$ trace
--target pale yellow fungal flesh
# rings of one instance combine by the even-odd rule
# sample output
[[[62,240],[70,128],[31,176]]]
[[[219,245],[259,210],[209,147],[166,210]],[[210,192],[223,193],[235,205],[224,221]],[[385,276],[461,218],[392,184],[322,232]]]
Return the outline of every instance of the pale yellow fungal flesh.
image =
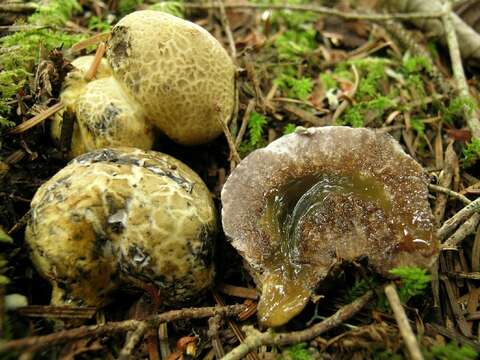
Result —
[[[128,96],[123,89],[111,75],[111,70],[105,59],[102,60],[97,71],[96,80],[85,81],[84,76],[93,60],[93,55],[78,58],[71,63],[76,67],[67,77],[60,97],[62,102],[65,106],[65,110],[59,112],[55,115],[51,125],[51,134],[54,141],[59,142],[61,135],[65,112],[69,112],[74,118],[72,137],[68,154],[69,158],[73,158],[87,152],[106,147],[130,146],[146,150],[151,149],[154,139],[153,127],[147,122],[140,106]]]
[[[216,231],[216,219],[215,210],[209,191],[199,176],[181,162],[165,154],[128,148],[98,150],[78,157],[38,189],[32,201],[32,216],[26,230],[26,240],[31,249],[31,257],[39,272],[53,284],[52,303],[101,306],[109,302],[111,291],[127,284],[130,277],[155,284],[160,290],[161,299],[164,304],[180,304],[193,300],[211,285],[214,273],[212,261],[213,241]]]
[[[115,25],[107,45],[107,57],[117,80],[123,84],[130,94],[143,108],[150,121],[173,140],[181,144],[192,145],[208,142],[222,133],[221,121],[228,122],[232,113],[234,104],[234,65],[227,53],[217,40],[204,29],[193,23],[162,12],[145,10],[133,12],[122,19]]]

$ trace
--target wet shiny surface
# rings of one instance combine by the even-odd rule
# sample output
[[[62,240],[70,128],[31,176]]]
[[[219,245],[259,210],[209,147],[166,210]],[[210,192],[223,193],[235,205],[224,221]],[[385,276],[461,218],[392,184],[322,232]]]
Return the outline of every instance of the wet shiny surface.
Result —
[[[342,236],[348,233],[348,238],[359,239],[360,252],[356,256],[368,253],[368,247],[377,247],[397,239],[396,248],[392,251],[414,251],[427,248],[433,244],[433,232],[417,226],[418,219],[413,214],[397,213],[395,207],[381,183],[375,179],[356,175],[352,176],[336,175],[310,175],[292,181],[280,189],[275,189],[268,195],[265,210],[257,225],[268,234],[271,242],[270,253],[264,254],[266,267],[270,270],[265,277],[259,309],[260,320],[267,326],[279,326],[300,312],[307,303],[318,279],[314,276],[316,272],[309,259],[316,258],[352,258],[349,244],[341,244]],[[307,254],[305,249],[313,249],[304,242],[325,243],[331,242],[332,254]]]

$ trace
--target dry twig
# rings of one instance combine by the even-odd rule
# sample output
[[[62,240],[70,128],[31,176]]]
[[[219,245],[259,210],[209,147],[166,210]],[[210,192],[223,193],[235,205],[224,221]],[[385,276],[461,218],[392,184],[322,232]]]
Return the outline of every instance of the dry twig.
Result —
[[[452,66],[453,74],[456,81],[460,96],[464,98],[471,98],[470,93],[464,71],[460,51],[456,32],[453,21],[453,14],[451,10],[451,4],[446,1],[444,8],[445,13],[442,17],[443,24],[445,29],[445,33],[450,55]],[[464,116],[468,126],[472,133],[473,138],[480,138],[480,121],[476,115],[476,111],[464,105]]]
[[[247,308],[243,305],[231,305],[220,307],[188,308],[170,311],[160,314],[151,316],[144,320],[129,320],[117,322],[109,322],[104,324],[84,326],[72,329],[57,332],[47,335],[29,337],[0,343],[0,354],[9,351],[22,350],[34,347],[37,349],[62,343],[70,340],[77,339],[89,336],[99,336],[135,330],[144,322],[149,328],[157,326],[161,323],[182,319],[196,319],[209,317],[217,315],[227,316],[236,315]]]
[[[384,21],[396,19],[403,20],[440,18],[445,14],[443,11],[427,12],[397,13],[384,14],[368,13],[348,12],[317,5],[275,4],[263,4],[241,3],[235,4],[226,4],[223,6],[227,9],[252,9],[275,10],[307,11],[323,15],[334,16],[348,20],[361,20]],[[188,9],[214,9],[219,7],[218,4],[206,3],[208,4],[184,4],[183,6]]]
[[[456,228],[459,224],[463,222],[476,212],[480,212],[480,197],[466,206],[449,219],[445,221],[441,228],[437,232],[437,236],[442,242],[446,238],[448,234]]]
[[[41,123],[65,107],[61,102],[54,105],[43,111],[31,118],[18,125],[8,132],[10,134],[17,134],[22,133],[31,128]]]
[[[463,241],[466,237],[475,232],[476,228],[480,221],[480,213],[475,213],[467,220],[456,230],[454,234],[449,237],[442,246],[442,250],[449,249],[455,249],[461,241]]]
[[[386,285],[385,290],[384,290],[398,325],[401,334],[405,342],[407,348],[410,355],[413,360],[423,360],[423,356],[420,350],[420,348],[409,322],[408,318],[403,307],[401,303],[394,284]]]
[[[373,291],[369,291],[362,296],[351,303],[346,305],[341,308],[334,314],[325,320],[310,327],[304,330],[287,333],[276,333],[269,331],[262,333],[251,326],[245,326],[244,329],[248,336],[243,343],[234,349],[223,358],[223,360],[237,360],[242,359],[246,354],[263,345],[272,345],[281,346],[308,341],[333,328],[341,324],[348,319],[353,316],[365,306],[372,298],[374,294]]]
[[[128,360],[130,357],[133,351],[142,339],[145,333],[148,329],[147,323],[143,322],[127,337],[127,340],[124,346],[121,350],[119,356],[118,360]]]
[[[470,200],[465,196],[450,189],[440,186],[439,185],[429,184],[429,189],[433,191],[442,193],[457,199],[461,201],[466,205],[470,204],[472,201]]]

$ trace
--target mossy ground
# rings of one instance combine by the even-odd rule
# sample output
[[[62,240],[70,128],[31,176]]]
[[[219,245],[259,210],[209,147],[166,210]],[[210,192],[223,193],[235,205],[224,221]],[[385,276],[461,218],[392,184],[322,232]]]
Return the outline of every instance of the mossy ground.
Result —
[[[240,139],[239,153],[241,157],[285,134],[293,132],[298,126],[329,125],[366,126],[390,133],[421,163],[435,183],[445,167],[452,166],[455,178],[452,186],[455,191],[463,192],[473,200],[478,193],[479,176],[480,140],[471,138],[462,118],[465,108],[475,111],[475,100],[456,97],[444,50],[436,42],[424,41],[432,56],[411,54],[410,50],[389,44],[372,23],[323,18],[309,12],[276,11],[270,12],[236,9],[227,12],[237,46],[239,104],[238,120],[231,125],[232,134],[237,137],[243,117],[247,122],[246,133]],[[118,18],[134,10],[151,6],[148,0],[123,0],[107,2],[117,5],[110,8],[98,8],[72,0],[47,1],[32,15],[18,18],[17,25],[25,26],[26,30],[8,32],[0,38],[0,192],[0,245],[3,253],[0,259],[0,295],[23,294],[30,304],[47,305],[49,300],[49,286],[32,268],[23,239],[23,227],[30,200],[37,188],[66,163],[48,136],[48,121],[19,136],[8,135],[9,129],[57,100],[62,78],[54,79],[73,56],[69,50],[72,45],[99,32],[107,31]],[[378,299],[352,321],[314,341],[280,349],[267,349],[267,354],[285,359],[346,358],[404,359],[407,355],[385,299],[379,294]],[[395,274],[400,295],[418,329],[426,329],[419,337],[426,359],[474,359],[476,351],[463,343],[446,290],[441,288],[442,304],[440,316],[434,307],[428,275],[416,269],[399,269]],[[199,173],[212,191],[218,206],[221,186],[230,169],[228,145],[222,137],[202,147],[187,148],[176,145],[162,136],[155,148],[181,159]],[[334,288],[320,290],[326,296],[319,306],[311,305],[282,331],[303,329],[310,320],[318,321],[369,289],[377,287],[386,281],[350,265],[342,269]],[[0,331],[4,340],[49,332],[59,325],[50,320],[26,317],[13,310],[5,312]],[[238,256],[220,235],[217,244],[220,256],[217,260],[218,282],[254,287]],[[218,11],[189,10],[179,1],[159,2],[152,7],[199,22],[215,35],[228,48],[228,42],[222,27]],[[39,359],[74,353],[73,346],[84,346],[79,358],[104,358],[117,355],[124,339],[118,336],[100,342],[100,347],[89,347],[78,342],[37,353]],[[172,324],[169,332],[172,344],[182,336],[198,336],[200,358],[212,350],[204,321],[185,321]],[[443,273],[472,270],[474,236],[468,236],[459,251],[443,256]],[[102,312],[107,321],[129,317],[127,309],[138,299],[139,292],[122,295],[123,303],[114,303]],[[460,304],[476,290],[476,282],[446,278]],[[459,159],[459,164],[445,164],[444,150],[452,142]],[[221,339],[227,351],[236,341],[227,326],[221,328]],[[450,325],[451,337],[432,332],[428,323]],[[450,90],[446,93],[438,87],[432,68],[438,67]],[[464,205],[450,198],[443,221],[457,212]],[[47,64],[46,79],[38,86],[40,64]],[[279,0],[254,0],[255,3],[284,4]],[[467,320],[474,332],[478,330],[478,320]],[[241,298],[224,296],[229,303],[242,302]],[[471,307],[461,314],[467,317],[478,310]],[[209,296],[200,301],[205,305],[214,304]],[[289,0],[291,4],[310,3],[305,0]],[[246,112],[249,101],[255,101],[250,113]],[[477,84],[477,73],[471,73],[472,81]],[[81,53],[95,51],[92,46]],[[145,353],[143,345],[138,351]],[[254,317],[247,322],[255,323]]]

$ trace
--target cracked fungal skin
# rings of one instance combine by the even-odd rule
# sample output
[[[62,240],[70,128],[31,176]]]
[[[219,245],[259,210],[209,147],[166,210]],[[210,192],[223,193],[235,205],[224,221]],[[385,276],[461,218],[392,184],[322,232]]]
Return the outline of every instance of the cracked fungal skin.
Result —
[[[198,25],[171,15],[156,11],[147,10],[133,12],[119,21],[112,30],[111,37],[107,44],[107,57],[112,68],[116,79],[124,85],[134,99],[139,102],[144,109],[148,118],[162,131],[173,140],[184,145],[192,145],[206,143],[221,134],[222,128],[219,119],[228,122],[234,107],[234,80],[235,68],[226,51],[212,35]]]
[[[101,149],[85,154],[75,159],[39,188],[32,201],[32,215],[26,230],[26,240],[30,247],[32,260],[41,274],[53,284],[52,304],[68,304],[101,306],[107,303],[111,291],[129,283],[128,279],[132,278],[156,284],[160,290],[162,302],[167,305],[177,305],[189,302],[209,287],[213,279],[213,239],[217,230],[216,213],[209,191],[198,175],[183,163],[165,154],[130,148]]]
[[[130,146],[146,150],[151,149],[154,139],[154,134],[152,126],[146,122],[142,109],[136,102],[131,100],[129,96],[111,75],[111,70],[107,62],[103,58],[97,73],[97,79],[92,81],[85,81],[84,76],[93,59],[93,55],[77,58],[72,63],[77,69],[68,74],[64,88],[61,94],[61,99],[67,109],[57,113],[52,121],[51,130],[52,137],[56,142],[60,141],[65,111],[74,114],[74,124],[69,153],[69,157],[73,158],[90,151],[106,147]]]
[[[428,268],[439,254],[433,218],[428,201],[427,178],[421,166],[403,151],[401,147],[391,136],[377,133],[372,130],[343,127],[325,127],[320,128],[299,129],[296,133],[282,137],[264,148],[253,152],[242,161],[229,177],[222,191],[222,220],[225,233],[246,261],[249,269],[262,293],[258,309],[260,321],[267,326],[279,326],[287,322],[302,310],[320,283],[333,267],[345,261],[367,258],[369,266],[386,277],[390,269],[400,266],[416,266]]]

